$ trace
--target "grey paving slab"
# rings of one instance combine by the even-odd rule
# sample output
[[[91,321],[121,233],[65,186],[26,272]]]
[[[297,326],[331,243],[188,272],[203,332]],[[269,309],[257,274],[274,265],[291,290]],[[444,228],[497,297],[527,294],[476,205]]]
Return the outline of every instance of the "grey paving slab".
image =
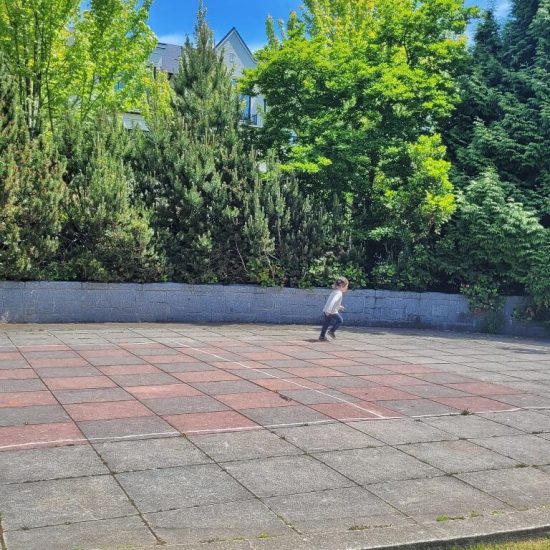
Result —
[[[243,380],[230,380],[228,381],[204,382],[189,382],[190,385],[203,392],[210,395],[223,395],[227,394],[251,392],[266,391],[265,389],[249,381]]]
[[[516,435],[512,436],[503,436],[491,438],[481,438],[472,440],[477,444],[502,454],[527,465],[545,465],[550,464],[550,440],[534,435]]]
[[[257,496],[264,497],[316,491],[333,488],[354,486],[354,483],[344,477],[318,461],[308,456],[296,456],[294,457],[279,457],[249,461],[225,463],[224,468],[241,483]]]
[[[129,439],[152,438],[157,438],[163,435],[176,435],[179,433],[171,426],[159,417],[151,416],[146,417],[141,417],[107,420],[77,422],[77,425],[87,438],[94,441],[103,439],[107,440],[119,438]]]
[[[550,416],[534,410],[523,410],[521,411],[505,412],[497,414],[492,414],[484,415],[484,417],[528,433],[537,432],[550,432]]]
[[[8,360],[4,360],[0,361],[0,370],[22,369],[27,368],[27,369],[31,368],[28,362],[23,359],[12,359]],[[2,350],[5,351],[7,350]]]
[[[512,395],[498,396],[500,401],[509,404],[511,408],[516,407],[543,407],[550,408],[550,397],[546,397],[527,393],[525,394]]]
[[[406,525],[412,523],[405,516],[363,488],[352,487],[350,488],[334,489],[318,492],[273,497],[265,499],[268,506],[284,519],[288,523],[303,533],[335,531],[337,529],[345,531],[370,529],[376,526],[385,526]]]
[[[369,490],[403,513],[419,521],[434,522],[448,518],[465,517],[481,513],[490,513],[510,509],[510,506],[497,499],[478,490],[455,478],[446,476],[426,479],[417,479],[370,485]]]
[[[309,422],[328,421],[332,421],[333,419],[306,406],[300,405],[293,405],[285,407],[268,407],[252,409],[246,409],[239,411],[245,416],[257,423],[263,426],[283,426],[289,424],[304,424]]]
[[[0,498],[3,528],[8,531],[18,529],[49,526],[79,521],[102,519],[132,515],[136,513],[135,509],[112,477],[106,475],[83,478],[64,479],[4,485],[0,485]]]
[[[204,362],[191,362],[169,363],[158,363],[154,362],[150,362],[159,369],[167,373],[201,372],[217,370],[216,367],[209,365]]]
[[[502,468],[510,468],[516,466],[518,462],[479,446],[469,441],[461,440],[457,441],[444,441],[400,446],[399,449],[447,473],[455,473]]]
[[[146,514],[145,518],[155,532],[166,542],[176,544],[196,545],[207,541],[239,539],[248,538],[254,539],[292,534],[290,529],[272,512],[258,500],[248,500],[230,504],[199,506],[178,510]]]
[[[358,431],[359,430],[390,445],[395,445],[422,442],[454,439],[455,436],[431,426],[422,421],[404,418],[405,419],[352,422],[348,424]]]
[[[121,388],[107,388],[103,389],[88,389],[66,390],[60,390],[52,391],[57,400],[62,404],[72,404],[92,402],[108,402],[128,400],[134,400],[133,396]]]
[[[281,390],[279,393],[295,401],[306,405],[311,404],[335,403],[350,402],[354,402],[359,401],[359,399],[333,389],[328,389],[320,391],[301,389],[295,390]]]
[[[21,380],[2,380],[0,387],[0,393],[22,392],[31,391],[47,390],[47,388],[40,379],[23,379]]]
[[[77,377],[86,376],[98,376],[102,375],[101,371],[91,366],[76,366],[74,367],[53,367],[35,368],[35,370],[40,377],[45,379],[50,378]]]
[[[481,416],[475,415],[456,415],[451,417],[429,418],[422,419],[424,423],[459,437],[468,439],[471,438],[496,436],[516,434],[520,433],[517,429],[492,421],[490,418],[498,419],[499,415],[504,413],[500,413],[496,415],[485,415]]]
[[[301,450],[278,436],[266,430],[254,430],[251,431],[203,435],[190,437],[191,441],[216,461],[220,462],[291,455],[302,454]]]
[[[158,439],[148,439],[133,441],[123,441],[107,443],[95,443],[94,446],[110,469],[115,472],[121,472],[162,468],[209,463],[213,461],[186,439],[182,437],[165,437]]]
[[[379,404],[389,409],[399,412],[408,416],[413,416],[436,415],[461,412],[456,409],[427,399],[420,399],[402,400],[398,400],[378,401]]]
[[[311,453],[316,452],[381,446],[385,444],[378,440],[341,423],[335,421],[335,423],[285,428],[275,428],[274,431],[291,443],[307,452]]]
[[[93,450],[89,445],[77,445],[72,447],[64,447],[5,452],[0,453],[0,484],[37,481],[105,474],[109,473],[107,469]]]
[[[142,365],[148,363],[143,359],[134,355],[129,356],[102,356],[90,357],[87,359],[92,365],[97,366],[103,366],[126,365]]]
[[[128,493],[138,508],[142,513],[164,511],[209,504],[232,503],[252,499],[253,495],[218,466],[214,464],[192,465],[188,466],[117,474],[117,478]]]
[[[179,380],[165,373],[152,373],[154,374],[111,375],[110,378],[115,382],[121,386],[126,387],[149,385],[158,385],[175,384],[180,382]]]
[[[395,448],[385,446],[373,448],[342,451],[336,451],[324,453],[316,453],[314,456],[334,469],[359,484],[368,484],[380,482],[418,478],[424,478],[434,476],[443,475],[442,471],[420,461]]]
[[[507,469],[459,474],[458,478],[479,489],[519,509],[550,505],[550,474],[535,468],[534,467]]]
[[[147,546],[152,548],[156,541],[151,532],[138,516],[82,522],[67,525],[59,525],[26,530],[8,531],[5,536],[9,550],[70,550],[123,550]]]
[[[38,406],[16,407],[8,407],[0,408],[0,426],[13,426],[29,424],[38,424],[62,422],[70,421],[69,417],[61,406],[57,405],[36,405]]]

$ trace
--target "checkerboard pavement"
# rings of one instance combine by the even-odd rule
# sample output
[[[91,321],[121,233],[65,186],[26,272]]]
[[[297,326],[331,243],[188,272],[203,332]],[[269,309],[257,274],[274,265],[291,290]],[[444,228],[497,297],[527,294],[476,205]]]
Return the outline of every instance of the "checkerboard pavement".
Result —
[[[339,540],[365,547],[366,541],[390,536],[390,542],[407,540],[428,525],[438,537],[466,523],[495,522],[496,517],[524,512],[544,516],[550,505],[550,346],[544,342],[418,331],[345,328],[333,342],[319,342],[312,327],[240,325],[32,325],[3,327],[0,333],[0,512],[6,550],[49,548],[147,548],[159,543],[193,547],[207,540],[236,547],[244,540],[260,546],[319,548]]]

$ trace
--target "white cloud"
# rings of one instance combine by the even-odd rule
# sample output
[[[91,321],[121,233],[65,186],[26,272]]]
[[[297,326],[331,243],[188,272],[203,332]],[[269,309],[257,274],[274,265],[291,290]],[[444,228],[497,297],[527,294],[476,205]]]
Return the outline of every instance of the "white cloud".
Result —
[[[161,35],[157,37],[159,42],[163,43],[172,44],[183,45],[185,41],[185,34],[174,33],[172,34]]]

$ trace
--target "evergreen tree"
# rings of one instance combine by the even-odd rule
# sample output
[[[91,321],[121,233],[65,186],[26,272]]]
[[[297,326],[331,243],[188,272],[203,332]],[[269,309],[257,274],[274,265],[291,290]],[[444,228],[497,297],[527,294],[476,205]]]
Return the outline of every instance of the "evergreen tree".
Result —
[[[470,82],[463,86],[463,101],[447,130],[445,137],[458,175],[457,179],[464,187],[470,177],[477,176],[490,167],[496,169],[504,186],[509,194],[537,211],[545,225],[550,225],[550,158],[547,153],[550,148],[550,125],[547,120],[550,106],[550,0],[514,0],[512,14],[503,31],[499,30],[491,13],[485,15],[477,31],[473,53],[473,66],[469,75]]]
[[[235,253],[238,232],[242,189],[252,162],[241,148],[238,137],[239,99],[221,55],[215,52],[212,32],[206,23],[205,10],[200,6],[193,42],[188,38],[183,49],[179,72],[173,79],[174,93],[172,115],[166,118],[161,116],[151,122],[151,131],[142,137],[135,164],[143,175],[139,191],[155,211],[154,225],[165,248],[173,279],[194,282],[210,282],[231,280],[235,273],[242,270],[242,265]]]
[[[60,254],[64,278],[99,281],[138,281],[157,280],[163,276],[163,266],[153,249],[153,232],[149,224],[149,214],[134,198],[134,177],[129,165],[124,161],[129,145],[127,132],[117,120],[116,115],[98,115],[93,125],[83,125],[74,118],[67,119],[60,133],[58,149],[68,163],[64,178],[69,192],[63,205],[65,222],[62,231],[63,246]]]
[[[60,228],[60,203],[64,197],[63,165],[49,143],[42,137],[31,139],[23,120],[13,79],[0,59],[0,279],[42,279],[53,273],[55,256],[59,245],[58,233]]]

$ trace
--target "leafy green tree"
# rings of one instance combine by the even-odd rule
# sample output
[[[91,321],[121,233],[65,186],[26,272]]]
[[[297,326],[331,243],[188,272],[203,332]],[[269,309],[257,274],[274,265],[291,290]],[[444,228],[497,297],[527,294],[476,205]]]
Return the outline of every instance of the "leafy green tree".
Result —
[[[34,136],[44,130],[41,126],[45,121],[52,132],[69,107],[80,120],[93,120],[94,114],[108,108],[121,112],[133,108],[145,109],[147,102],[147,94],[163,86],[162,78],[158,83],[145,64],[156,43],[154,35],[146,23],[151,0],[92,0],[85,6],[78,0],[5,0],[0,3],[0,50],[4,55],[10,73],[15,77],[26,125]]]
[[[474,13],[457,0],[429,0],[419,3],[390,0],[307,0],[302,17],[292,14],[278,37],[272,21],[268,21],[268,45],[258,54],[259,66],[248,74],[243,85],[250,92],[258,88],[267,100],[266,124],[259,142],[262,149],[275,147],[280,155],[282,168],[296,172],[307,189],[329,201],[335,191],[350,211],[356,255],[365,271],[391,271],[392,275],[386,282],[392,286],[425,246],[425,241],[437,233],[454,210],[453,188],[448,177],[449,167],[437,132],[441,124],[450,114],[459,98],[454,76],[466,56],[465,30],[468,19]],[[375,275],[375,284],[388,278]]]

